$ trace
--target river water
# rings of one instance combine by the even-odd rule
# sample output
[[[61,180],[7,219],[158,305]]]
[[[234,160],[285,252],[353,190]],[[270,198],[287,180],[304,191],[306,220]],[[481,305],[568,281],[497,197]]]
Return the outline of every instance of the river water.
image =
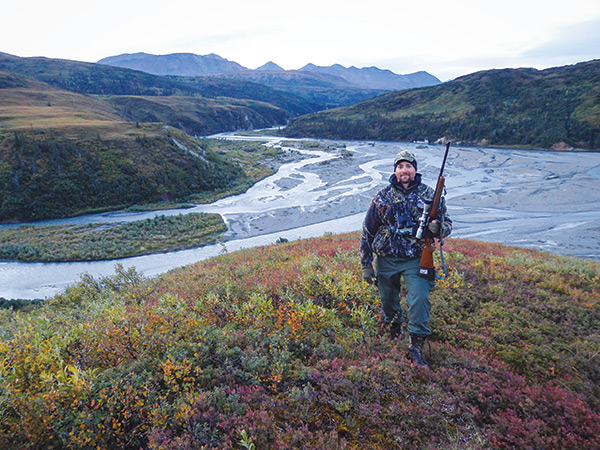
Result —
[[[132,221],[162,215],[173,215],[192,212],[215,212],[221,214],[228,227],[224,243],[193,249],[108,261],[60,263],[33,263],[0,261],[0,297],[33,299],[50,297],[76,281],[85,273],[98,277],[112,275],[117,263],[151,276],[229,251],[274,243],[280,238],[291,240],[359,230],[372,195],[385,186],[392,169],[394,154],[406,148],[417,156],[419,170],[427,184],[435,186],[444,150],[444,146],[394,142],[320,141],[327,150],[306,150],[284,139],[269,137],[244,137],[219,134],[220,138],[258,140],[300,153],[304,156],[282,165],[275,174],[259,182],[243,194],[189,209],[151,212],[115,212],[42,222],[45,224],[75,224]],[[560,152],[451,146],[446,168],[447,204],[454,225],[453,236],[539,249],[554,253],[600,260],[600,152]]]

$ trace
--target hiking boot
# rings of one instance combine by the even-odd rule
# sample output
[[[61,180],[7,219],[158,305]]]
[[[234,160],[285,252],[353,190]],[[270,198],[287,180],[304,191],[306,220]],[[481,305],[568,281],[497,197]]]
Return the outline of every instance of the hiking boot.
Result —
[[[402,323],[393,322],[390,327],[389,332],[390,338],[393,340],[398,339],[402,340],[404,337],[402,327]]]
[[[410,360],[415,363],[423,367],[428,368],[427,364],[423,357],[423,347],[427,337],[410,333],[409,338],[410,336],[410,344],[408,350],[408,355]]]

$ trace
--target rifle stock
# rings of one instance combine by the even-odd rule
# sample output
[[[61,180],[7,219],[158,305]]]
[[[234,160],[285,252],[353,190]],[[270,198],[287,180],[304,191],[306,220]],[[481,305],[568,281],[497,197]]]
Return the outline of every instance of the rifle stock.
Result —
[[[433,237],[424,237],[424,246],[420,262],[420,266],[418,275],[429,280],[435,280],[435,270],[433,256],[435,249],[435,243]],[[439,220],[439,212],[441,200],[444,191],[445,179],[443,172],[450,145],[449,141],[446,146],[446,149],[440,172],[436,186],[432,203],[429,212],[429,216],[427,220],[427,224],[434,220]]]
[[[425,244],[421,258],[419,272],[419,276],[430,280],[434,280],[435,276],[435,271],[433,257],[433,253],[435,250],[435,246],[432,238],[424,238]]]

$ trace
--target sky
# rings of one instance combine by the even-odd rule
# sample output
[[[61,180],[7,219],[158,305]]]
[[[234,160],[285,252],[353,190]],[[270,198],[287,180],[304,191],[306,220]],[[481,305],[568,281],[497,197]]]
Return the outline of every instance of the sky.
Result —
[[[526,67],[541,69],[566,65],[600,58],[600,0],[594,0],[329,0],[168,0],[51,0],[9,0],[3,4],[0,20],[0,51],[22,57],[41,56],[89,62],[120,54],[142,52],[158,55],[174,53],[215,54],[251,69],[272,61],[287,70],[298,69],[309,63],[324,66],[340,64],[346,67],[376,67],[400,74],[426,71],[444,81],[481,70]]]

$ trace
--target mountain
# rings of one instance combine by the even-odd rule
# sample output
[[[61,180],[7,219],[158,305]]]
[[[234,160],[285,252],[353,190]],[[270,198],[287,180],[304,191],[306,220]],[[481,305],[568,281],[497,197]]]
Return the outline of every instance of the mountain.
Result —
[[[326,67],[312,64],[308,64],[298,70],[308,72],[331,75],[345,80],[357,86],[374,89],[389,90],[402,90],[434,85],[441,84],[440,80],[426,72],[422,71],[406,75],[399,75],[394,73],[389,70],[383,70],[376,67],[357,68],[353,66],[348,69],[338,64]]]
[[[304,240],[232,252],[148,279],[135,271],[118,265],[114,275],[95,278],[87,274],[61,294],[27,310],[0,311],[0,367],[2,371],[0,449],[81,448],[142,449],[366,449],[575,450],[600,448],[600,302],[600,265],[596,262],[474,241],[447,239],[444,246],[451,277],[438,281],[431,294],[433,334],[425,351],[431,369],[425,370],[407,360],[407,340],[388,340],[381,325],[377,290],[362,281],[358,249],[358,232]]]
[[[574,65],[541,70],[528,68],[480,71],[436,86],[388,93],[350,106],[303,116],[293,120],[284,131],[287,136],[319,137],[326,138],[416,141],[435,141],[445,138],[468,145],[510,146],[566,149],[571,148],[600,149],[600,59]]]
[[[238,64],[223,58],[215,54],[203,55],[197,55],[189,53],[176,53],[165,55],[155,55],[144,53],[135,53],[112,56],[99,60],[98,64],[108,65],[138,70],[158,75],[190,76],[235,74],[242,77],[249,73],[258,71],[279,72],[287,72],[279,66],[271,61],[253,71]],[[384,90],[393,90],[406,89],[441,84],[440,80],[424,71],[406,75],[398,75],[389,70],[383,70],[376,67],[370,67],[361,69],[354,67],[346,68],[338,64],[327,67],[319,66],[309,63],[298,71],[335,77],[346,82],[351,85],[369,89]]]
[[[255,83],[272,88],[280,92],[285,92],[304,99],[311,104],[320,105],[319,110],[332,108],[340,106],[353,104],[385,93],[388,90],[364,88],[352,85],[342,78],[330,75],[298,71],[257,71],[222,74],[218,77]]]
[[[271,61],[270,61],[257,68],[256,71],[264,71],[277,72],[281,72],[285,70],[279,66]]]
[[[322,105],[321,109],[347,105],[377,96],[387,91],[439,84],[440,80],[425,72],[406,75],[398,75],[388,70],[382,70],[375,67],[359,69],[352,67],[347,69],[339,65],[328,67],[321,67],[309,64],[298,70],[286,71],[273,62],[269,62],[255,70],[251,70],[213,54],[204,56],[189,54],[174,54],[158,56],[144,53],[137,53],[114,56],[102,59],[98,63],[145,71],[149,73],[159,73],[163,75],[178,75],[215,76],[255,82],[301,97],[313,103]]]
[[[189,53],[177,53],[165,55],[155,55],[144,53],[136,53],[132,54],[125,54],[104,58],[98,61],[98,64],[122,67],[137,70],[156,75],[195,76],[199,75],[245,71],[250,70],[237,63],[223,58],[215,54],[202,55],[197,55]]]

